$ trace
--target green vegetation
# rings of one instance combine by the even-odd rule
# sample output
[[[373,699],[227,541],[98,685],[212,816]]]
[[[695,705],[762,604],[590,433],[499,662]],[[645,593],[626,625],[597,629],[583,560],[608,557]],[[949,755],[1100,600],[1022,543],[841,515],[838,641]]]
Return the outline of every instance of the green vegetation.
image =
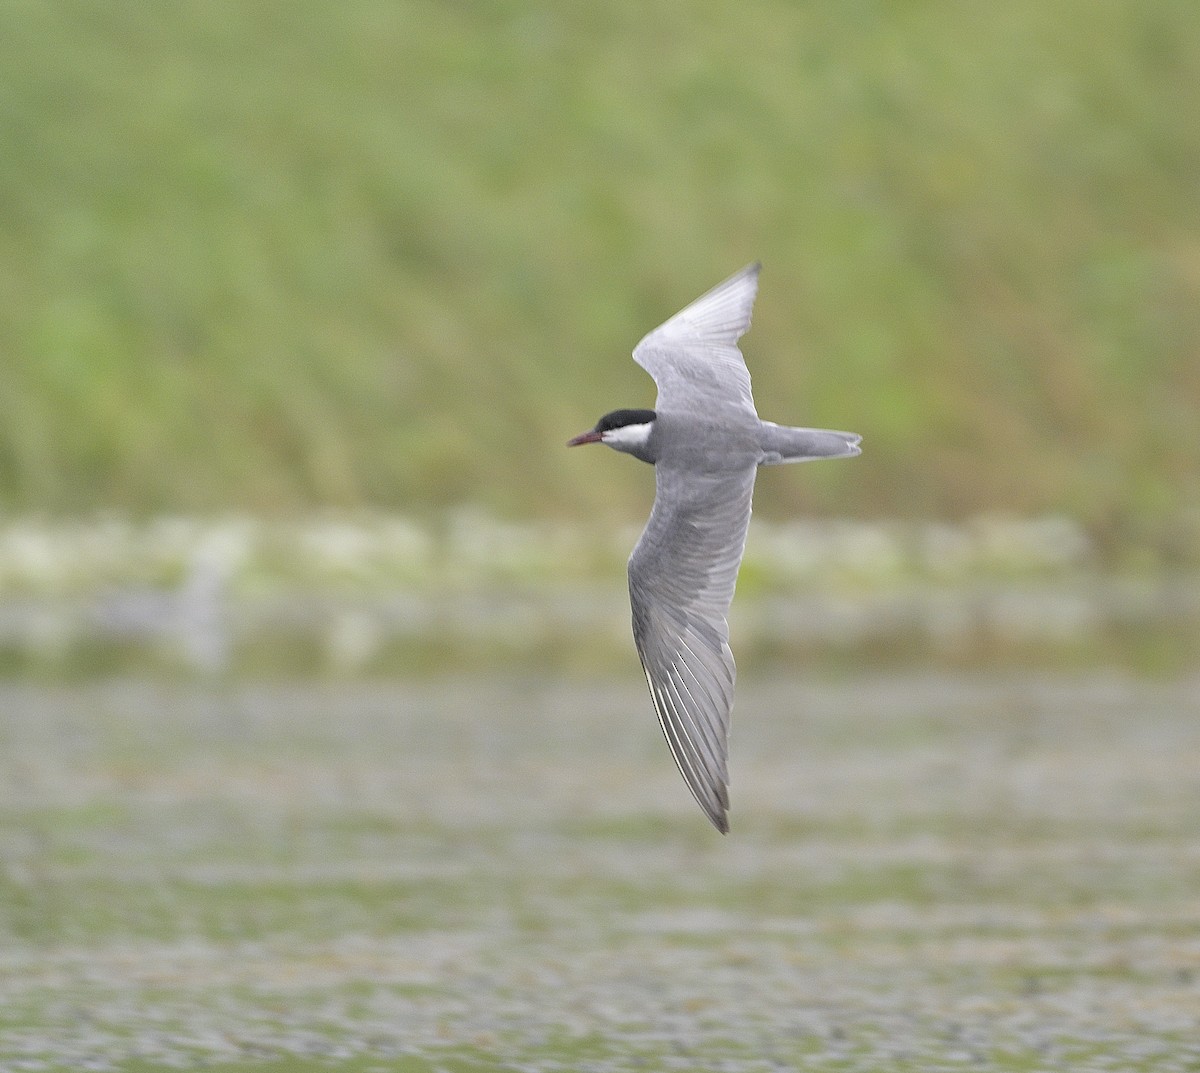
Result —
[[[73,513],[94,509],[290,512],[327,504],[429,512],[471,501],[506,516],[643,516],[648,476],[616,460],[562,451],[561,442],[613,405],[650,403],[653,386],[626,356],[642,332],[752,257],[767,264],[749,355],[765,415],[864,432],[863,460],[763,478],[758,505],[770,517],[800,512],[965,517],[986,510],[1074,515],[1112,548],[1139,541],[1194,556],[1200,489],[1200,9],[1193,1],[972,4],[611,3],[596,5],[279,0],[231,7],[191,1],[151,6],[75,0],[9,10],[0,39],[0,201],[0,500],[7,509]]]
[[[0,677],[102,677],[140,672],[287,676],[404,674],[524,667],[548,674],[634,671],[623,565],[635,537],[628,527],[502,522],[476,511],[457,512],[431,523],[397,515],[346,512],[294,520],[230,515],[214,520],[181,517],[20,520],[0,526],[0,591],[6,598],[0,644]],[[1123,666],[1158,676],[1200,667],[1200,576],[1146,571],[1106,572],[1081,527],[1062,518],[982,518],[963,525],[836,520],[771,523],[754,518],[731,617],[735,649],[743,669],[824,664],[882,667],[931,661],[963,667],[1086,668]]]

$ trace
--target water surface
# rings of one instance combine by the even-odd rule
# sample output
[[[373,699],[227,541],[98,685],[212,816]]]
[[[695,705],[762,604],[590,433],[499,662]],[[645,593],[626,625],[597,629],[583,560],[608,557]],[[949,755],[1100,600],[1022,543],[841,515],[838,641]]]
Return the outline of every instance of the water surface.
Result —
[[[355,1069],[727,1069],[1197,1069],[1200,1059],[1200,679],[1153,682],[1106,672],[1077,676],[907,674],[817,681],[743,674],[732,737],[733,833],[724,839],[709,828],[675,771],[638,682],[505,677],[405,682],[202,686],[130,681],[80,686],[0,684],[0,1069],[159,1068],[225,1063],[249,1069],[279,1060]]]

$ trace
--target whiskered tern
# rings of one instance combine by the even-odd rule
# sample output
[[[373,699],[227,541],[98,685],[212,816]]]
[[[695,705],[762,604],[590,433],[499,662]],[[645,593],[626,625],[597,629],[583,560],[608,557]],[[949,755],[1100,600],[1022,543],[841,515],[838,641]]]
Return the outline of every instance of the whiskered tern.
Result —
[[[656,495],[650,518],[629,559],[628,572],[634,637],[657,716],[677,766],[702,809],[719,832],[728,832],[727,736],[736,674],[726,623],[747,536],[755,477],[759,466],[859,455],[860,436],[849,432],[782,426],[759,419],[752,397],[750,375],[736,342],[749,328],[761,265],[754,263],[723,282],[644,337],[633,351],[634,360],[652,376],[658,389],[655,409],[618,409],[602,416],[594,428],[568,441],[568,447],[599,442],[655,466]]]

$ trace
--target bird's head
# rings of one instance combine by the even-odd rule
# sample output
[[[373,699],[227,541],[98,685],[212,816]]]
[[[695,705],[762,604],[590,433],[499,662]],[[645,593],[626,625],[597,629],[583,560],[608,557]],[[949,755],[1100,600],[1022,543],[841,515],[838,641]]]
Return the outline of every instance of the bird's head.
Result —
[[[648,443],[656,417],[655,411],[643,409],[619,409],[606,414],[598,421],[594,428],[569,440],[566,446],[576,446],[591,443],[602,443],[616,450],[632,454],[647,461],[653,461],[648,456]]]

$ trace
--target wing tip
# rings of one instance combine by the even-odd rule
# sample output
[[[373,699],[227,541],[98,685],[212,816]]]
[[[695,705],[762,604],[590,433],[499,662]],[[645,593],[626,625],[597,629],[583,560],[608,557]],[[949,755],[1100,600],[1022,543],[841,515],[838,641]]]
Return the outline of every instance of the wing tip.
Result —
[[[762,265],[761,261],[756,260],[712,287],[643,337],[634,349],[634,358],[655,376],[655,372],[639,355],[648,344],[661,344],[673,338],[696,342],[706,339],[735,347],[738,339],[750,330],[754,303],[757,296],[758,278]]]
[[[697,790],[691,787],[693,794],[706,816],[717,831],[723,835],[728,835],[730,828],[728,813],[730,807],[727,782],[721,781],[716,787],[716,799],[703,800]]]
[[[718,815],[709,814],[709,818],[716,830],[722,835],[729,835],[730,828],[727,813],[723,811]]]
[[[747,265],[724,281],[716,286],[714,290],[719,289],[724,286],[733,283],[746,279],[750,279],[754,281],[757,290],[757,282],[762,269],[762,264],[761,260],[755,260]]]
[[[727,784],[722,784],[719,788],[719,795],[717,800],[705,799],[692,784],[688,782],[689,788],[692,792],[693,796],[712,825],[720,834],[726,835],[731,831],[728,817],[729,805]]]
[[[703,777],[707,774],[694,747],[685,748],[685,741],[691,746],[686,730],[678,720],[671,718],[671,707],[655,683],[643,659],[642,666],[657,717],[674,762],[691,794],[713,826],[723,835],[729,832],[728,812],[729,802],[727,775],[719,775],[716,779]]]

